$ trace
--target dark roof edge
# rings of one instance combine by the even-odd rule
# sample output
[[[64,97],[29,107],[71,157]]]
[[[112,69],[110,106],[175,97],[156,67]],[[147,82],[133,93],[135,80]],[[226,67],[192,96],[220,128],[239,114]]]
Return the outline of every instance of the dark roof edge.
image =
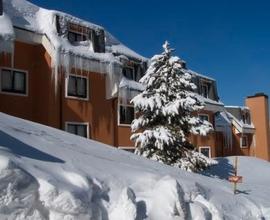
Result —
[[[247,96],[247,98],[253,98],[260,97],[264,97],[268,99],[268,95],[264,94],[266,93],[260,92],[259,93],[255,93],[257,94],[251,96]]]

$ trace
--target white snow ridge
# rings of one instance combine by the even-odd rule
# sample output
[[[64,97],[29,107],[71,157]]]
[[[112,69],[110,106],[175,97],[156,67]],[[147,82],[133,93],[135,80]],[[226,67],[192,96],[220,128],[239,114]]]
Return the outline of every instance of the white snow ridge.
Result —
[[[163,165],[157,162],[148,160],[124,151],[115,149],[106,145],[42,125],[23,120],[0,113],[0,219],[7,220],[41,219],[48,220],[140,220],[146,219],[151,220],[214,219],[270,219],[270,202],[269,198],[270,166],[268,162],[248,157],[239,157],[239,174],[244,176],[244,183],[238,186],[239,191],[238,195],[233,195],[231,185],[226,179],[231,171],[233,158],[224,158],[219,160],[219,164],[204,173],[205,175],[189,173],[179,169]]]

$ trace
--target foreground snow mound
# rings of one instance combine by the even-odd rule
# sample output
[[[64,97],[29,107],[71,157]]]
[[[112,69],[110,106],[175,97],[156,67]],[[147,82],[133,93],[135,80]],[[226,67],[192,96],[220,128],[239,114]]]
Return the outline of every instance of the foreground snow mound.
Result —
[[[186,211],[187,213],[186,203],[184,199],[184,193],[182,188],[178,182],[174,179],[170,178],[172,177],[167,176],[157,182],[157,183],[154,187],[153,192],[151,208],[149,217],[152,219],[161,220],[165,219],[170,220],[182,220],[186,219]]]
[[[39,185],[35,178],[28,173],[22,169],[18,167],[11,161],[6,157],[0,156],[0,205],[0,219],[45,219],[46,212],[43,208],[41,202],[39,201],[38,194]]]
[[[237,195],[233,195],[231,184],[226,180],[232,171],[232,158],[219,159],[219,164],[206,172],[202,175],[189,173],[176,168],[170,167],[108,146],[97,142],[72,135],[62,131],[13,117],[0,113],[0,219],[19,220],[23,219],[82,220],[86,219],[97,220],[153,220],[212,219],[270,219],[270,203],[269,199],[270,185],[270,166],[268,162],[252,158],[239,157],[239,174],[244,176],[244,183],[238,186],[239,191]]]
[[[136,198],[135,194],[132,189],[128,188],[126,188],[121,192],[120,197],[116,204],[116,205],[110,215],[110,219],[115,220],[127,220],[125,219],[135,220],[137,216],[137,211]]]

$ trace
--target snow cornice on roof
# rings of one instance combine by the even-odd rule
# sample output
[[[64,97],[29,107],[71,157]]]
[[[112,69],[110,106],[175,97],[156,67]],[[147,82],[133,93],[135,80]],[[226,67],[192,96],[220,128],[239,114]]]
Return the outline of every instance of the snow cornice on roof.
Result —
[[[215,79],[202,74],[201,74],[189,69],[185,70],[192,75],[194,75],[207,80],[212,81],[217,81]]]
[[[109,33],[101,26],[92,23],[73,16],[66,13],[54,10],[48,10],[37,6],[25,0],[3,0],[4,6],[4,10],[9,17],[12,22],[13,26],[39,34],[43,34],[47,36],[52,44],[54,48],[63,48],[60,50],[69,51],[75,55],[79,50],[78,56],[87,57],[87,53],[91,58],[96,55],[98,60],[101,57],[91,50],[87,45],[84,49],[82,46],[78,49],[78,47],[70,44],[57,33],[56,26],[56,16],[63,17],[68,23],[72,23],[97,31],[101,30],[105,32],[106,38],[106,49],[105,53],[110,54],[114,53],[121,54],[134,59],[142,62],[142,61],[146,62],[148,60],[146,58],[138,54],[124,45]]]
[[[245,106],[236,106],[230,105],[226,105],[225,108],[234,109],[247,110],[249,110],[249,107]]]

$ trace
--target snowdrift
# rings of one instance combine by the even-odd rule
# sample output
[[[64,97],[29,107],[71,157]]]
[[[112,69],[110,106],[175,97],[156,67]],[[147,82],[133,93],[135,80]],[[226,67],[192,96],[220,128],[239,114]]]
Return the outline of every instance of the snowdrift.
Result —
[[[141,158],[128,152],[118,150],[103,144],[66,133],[62,131],[13,117],[0,113],[0,219],[62,219],[132,220],[151,219],[155,220],[204,219],[270,219],[270,166],[268,162],[253,158],[241,157],[239,174],[244,176],[244,183],[239,186],[239,191],[238,195],[233,195],[231,185],[226,179],[232,172],[231,158],[220,159],[218,165],[207,171],[203,175],[190,173]]]

